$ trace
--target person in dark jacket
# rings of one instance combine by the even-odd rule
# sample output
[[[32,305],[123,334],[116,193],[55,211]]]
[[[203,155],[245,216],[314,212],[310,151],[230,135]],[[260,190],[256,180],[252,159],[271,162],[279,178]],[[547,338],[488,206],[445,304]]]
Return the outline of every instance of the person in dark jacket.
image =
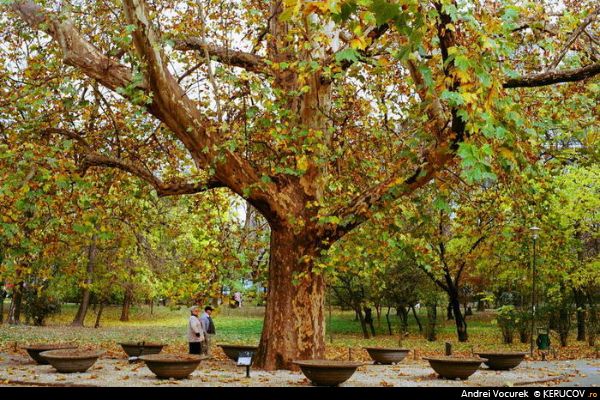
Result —
[[[211,316],[213,309],[210,305],[204,308],[204,312],[200,318],[200,321],[202,325],[204,335],[204,339],[202,349],[203,354],[210,355],[210,348],[212,337],[216,332],[215,326]]]

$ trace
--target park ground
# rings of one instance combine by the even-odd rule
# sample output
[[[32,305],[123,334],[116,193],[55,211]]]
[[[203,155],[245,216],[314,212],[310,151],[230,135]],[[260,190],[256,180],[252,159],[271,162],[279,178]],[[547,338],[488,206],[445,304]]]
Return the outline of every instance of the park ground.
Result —
[[[162,385],[185,386],[305,386],[310,384],[300,372],[286,371],[272,372],[253,370],[250,378],[245,378],[245,371],[229,361],[216,345],[210,359],[203,362],[187,381],[160,381],[141,363],[130,364],[118,343],[128,341],[151,341],[169,344],[163,351],[169,353],[187,353],[187,343],[185,338],[188,310],[184,308],[154,307],[152,314],[147,306],[133,308],[128,322],[119,321],[119,307],[106,308],[101,328],[80,328],[68,326],[76,310],[74,306],[64,305],[61,313],[50,319],[44,327],[0,325],[0,385],[66,386],[71,385],[114,386],[147,386]],[[481,312],[469,318],[469,343],[459,343],[455,337],[453,321],[439,321],[438,341],[428,342],[419,333],[415,321],[411,319],[408,336],[403,338],[401,346],[411,350],[409,355],[401,364],[390,366],[364,365],[342,386],[520,386],[525,385],[548,386],[562,385],[575,386],[600,386],[598,350],[572,338],[568,347],[554,347],[546,361],[540,361],[539,355],[527,360],[513,371],[499,372],[482,369],[466,381],[439,380],[423,357],[443,354],[445,342],[452,342],[454,354],[468,355],[478,351],[529,351],[529,345],[517,342],[510,345],[502,344],[500,332],[494,321],[493,312]],[[327,318],[327,359],[351,359],[370,363],[370,358],[362,346],[399,347],[399,335],[388,336],[385,315],[381,319],[377,337],[364,339],[352,312],[335,310],[331,318]],[[42,342],[74,342],[81,347],[102,349],[107,352],[87,373],[59,374],[50,366],[40,366],[32,362],[19,346]],[[222,308],[215,318],[217,329],[216,343],[258,344],[262,325],[262,309],[255,307],[233,309]],[[91,311],[85,326],[93,326],[94,315]],[[396,331],[398,320],[392,317]],[[558,340],[553,339],[553,347]]]

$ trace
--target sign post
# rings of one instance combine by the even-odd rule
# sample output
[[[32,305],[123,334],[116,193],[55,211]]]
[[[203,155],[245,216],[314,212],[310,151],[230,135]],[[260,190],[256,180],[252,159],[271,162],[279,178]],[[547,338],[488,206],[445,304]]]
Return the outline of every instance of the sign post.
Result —
[[[246,377],[250,379],[250,367],[252,363],[252,359],[253,353],[252,351],[240,351],[238,355],[237,367],[238,366],[245,366],[246,368]]]

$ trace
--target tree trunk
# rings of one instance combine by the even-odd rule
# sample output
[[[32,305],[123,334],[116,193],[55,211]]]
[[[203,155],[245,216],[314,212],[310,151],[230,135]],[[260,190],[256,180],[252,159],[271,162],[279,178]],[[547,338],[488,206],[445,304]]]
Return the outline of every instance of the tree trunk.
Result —
[[[554,310],[552,310],[549,315],[549,329],[557,331],[558,329],[558,313]]]
[[[477,302],[477,306],[476,310],[477,312],[481,312],[485,311],[485,304],[483,300],[481,299],[480,298]]]
[[[364,307],[365,316],[364,321],[365,319],[365,324],[369,326],[373,338],[376,336],[375,328],[374,327],[371,308],[367,307]]]
[[[91,243],[88,247],[88,258],[86,270],[86,277],[84,283],[82,299],[76,315],[71,325],[72,326],[83,326],[88,309],[91,293],[90,286],[92,282],[92,277],[96,260],[97,252],[97,235],[93,234],[91,239]]]
[[[7,293],[1,288],[1,284],[0,287],[0,324],[2,324],[4,320],[4,301],[7,295]]]
[[[437,303],[427,304],[427,316],[426,339],[429,341],[436,341],[437,337],[436,336],[437,310]]]
[[[325,336],[324,313],[325,284],[322,274],[315,273],[312,269],[312,258],[317,254],[314,237],[295,237],[291,231],[280,228],[271,230],[268,289],[263,330],[256,360],[257,366],[268,370],[279,369],[298,369],[291,361],[298,359],[318,359],[325,357]]]
[[[588,342],[589,346],[595,346],[596,338],[600,322],[598,316],[598,310],[592,294],[590,290],[587,290],[586,293],[588,300],[589,309],[588,316]]]
[[[8,323],[12,325],[16,325],[20,323],[20,317],[22,305],[23,291],[23,282],[20,282],[14,286],[12,294],[8,317]]]
[[[397,314],[400,319],[401,323],[401,335],[406,333],[408,330],[408,312],[405,307],[398,305],[397,308]]]
[[[562,305],[559,310],[559,335],[562,348],[568,346],[568,335],[570,328],[570,324],[569,317],[570,317],[568,308]]]
[[[585,293],[580,289],[573,289],[576,308],[577,328],[577,341],[586,341],[586,330],[587,310],[585,298]]]
[[[361,328],[365,339],[369,339],[370,338],[367,326],[367,324],[363,315],[362,310],[360,304],[354,306],[355,312],[360,322]]]
[[[447,320],[452,320],[454,319],[453,310],[452,302],[450,300],[447,307]]]
[[[101,300],[97,316],[95,321],[94,328],[99,328],[100,326],[100,322],[103,310],[105,305],[105,301],[103,300]]]
[[[389,333],[389,335],[392,335],[392,328],[389,316],[390,314],[391,307],[389,305],[388,308],[386,315],[386,319]]]
[[[561,345],[563,347],[567,346],[568,340],[568,336],[570,329],[571,309],[571,305],[568,299],[566,285],[561,281],[560,288],[561,296],[563,300],[559,306],[558,317],[558,328]]]
[[[423,332],[423,328],[414,306],[411,306],[415,320],[418,325],[419,331],[421,333]]]
[[[451,290],[450,297],[450,302],[454,315],[455,323],[456,321],[457,334],[459,342],[464,342],[468,341],[467,324],[465,318],[462,314],[458,297],[458,290]]]
[[[121,314],[120,321],[126,322],[129,321],[129,316],[130,306],[133,299],[133,295],[129,286],[126,290],[124,297],[122,308],[122,312]]]

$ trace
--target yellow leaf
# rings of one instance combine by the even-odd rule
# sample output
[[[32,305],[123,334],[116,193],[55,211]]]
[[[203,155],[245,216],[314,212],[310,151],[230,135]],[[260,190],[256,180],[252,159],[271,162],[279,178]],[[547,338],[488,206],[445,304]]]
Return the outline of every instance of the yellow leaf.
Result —
[[[351,47],[355,49],[365,49],[366,45],[366,41],[362,37],[358,37],[358,38],[353,39],[350,44],[351,44]]]

